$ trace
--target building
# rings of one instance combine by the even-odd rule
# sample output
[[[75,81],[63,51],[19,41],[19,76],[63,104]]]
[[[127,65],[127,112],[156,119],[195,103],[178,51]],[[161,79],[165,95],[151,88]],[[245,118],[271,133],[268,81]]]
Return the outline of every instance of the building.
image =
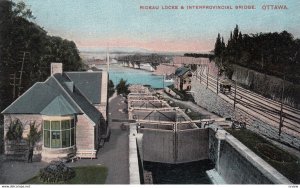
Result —
[[[179,90],[185,90],[190,91],[191,89],[191,80],[192,74],[190,69],[184,66],[177,68],[175,72],[175,78],[174,87]]]
[[[4,134],[5,136],[11,123],[17,120],[21,122],[24,128],[23,135],[25,139],[33,122],[42,133],[42,139],[34,146],[34,154],[41,157],[42,161],[50,161],[59,158],[63,158],[73,154],[79,157],[95,158],[101,139],[104,139],[108,132],[107,121],[107,93],[108,75],[106,71],[90,72],[63,72],[62,63],[51,63],[51,76],[45,81],[36,83],[2,112],[4,116]],[[5,140],[5,154],[9,154],[9,141]]]

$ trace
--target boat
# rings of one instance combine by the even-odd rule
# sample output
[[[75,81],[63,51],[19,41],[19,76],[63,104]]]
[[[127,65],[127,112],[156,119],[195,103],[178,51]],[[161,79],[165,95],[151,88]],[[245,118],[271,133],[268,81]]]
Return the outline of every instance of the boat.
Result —
[[[174,82],[174,80],[172,79],[165,79],[164,82]]]

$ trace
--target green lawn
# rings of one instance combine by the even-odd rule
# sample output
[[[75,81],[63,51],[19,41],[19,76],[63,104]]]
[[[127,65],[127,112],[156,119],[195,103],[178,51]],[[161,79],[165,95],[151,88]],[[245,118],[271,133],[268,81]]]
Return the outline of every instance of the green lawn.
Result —
[[[277,170],[294,183],[299,184],[300,182],[300,159],[293,155],[279,148],[264,138],[253,132],[247,129],[243,130],[238,130],[226,129],[226,130],[250,149]]]
[[[76,176],[72,179],[70,181],[64,182],[59,183],[61,184],[104,184],[106,180],[108,168],[104,166],[85,166],[81,167],[76,167],[72,168],[76,171]],[[47,184],[40,181],[38,176],[36,176],[24,182],[23,184]]]

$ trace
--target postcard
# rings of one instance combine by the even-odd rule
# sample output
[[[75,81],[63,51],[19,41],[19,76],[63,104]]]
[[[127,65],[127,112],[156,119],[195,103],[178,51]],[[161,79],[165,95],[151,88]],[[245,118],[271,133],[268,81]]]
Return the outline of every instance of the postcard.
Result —
[[[0,0],[0,186],[5,187],[35,187],[47,184],[81,186],[77,184],[160,185],[211,185],[220,186],[233,185],[274,184],[296,188],[300,181],[300,2],[295,0],[112,0]]]

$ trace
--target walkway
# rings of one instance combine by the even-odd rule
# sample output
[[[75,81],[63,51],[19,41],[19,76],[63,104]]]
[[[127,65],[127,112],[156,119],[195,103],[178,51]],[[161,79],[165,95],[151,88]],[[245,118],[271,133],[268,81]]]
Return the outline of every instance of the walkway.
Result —
[[[100,149],[97,155],[98,158],[93,160],[87,159],[82,159],[77,162],[73,163],[68,163],[72,166],[98,165],[105,165],[108,169],[108,175],[105,184],[129,184],[129,146],[128,131],[124,131],[120,129],[121,122],[108,122],[111,130],[111,135],[109,141],[104,144],[103,148]],[[128,119],[128,114],[123,112],[123,109],[127,109],[127,104],[123,102],[125,99],[118,95],[114,94],[114,96],[110,99],[109,104],[109,119]]]

